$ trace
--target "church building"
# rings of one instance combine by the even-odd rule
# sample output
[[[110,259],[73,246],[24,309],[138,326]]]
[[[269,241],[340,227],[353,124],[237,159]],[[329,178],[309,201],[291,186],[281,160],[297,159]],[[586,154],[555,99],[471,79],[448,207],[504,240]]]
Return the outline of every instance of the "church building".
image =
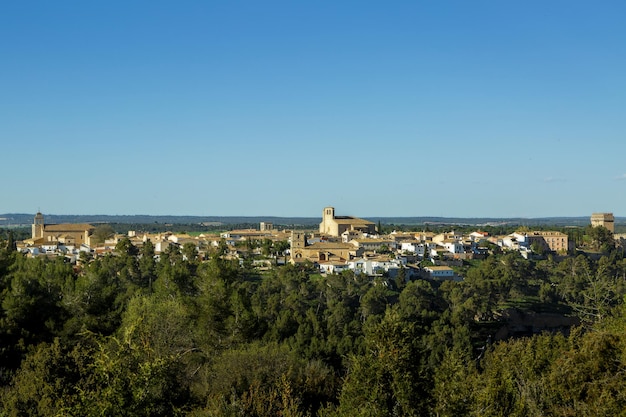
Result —
[[[314,262],[339,262],[343,263],[363,255],[363,249],[349,243],[337,242],[318,242],[310,244],[307,242],[306,233],[303,231],[292,231],[291,238],[291,262],[297,262],[307,260]]]
[[[350,216],[336,216],[334,207],[326,207],[323,211],[322,222],[320,223],[319,232],[328,236],[339,237],[346,231],[359,231],[365,233],[372,234],[376,234],[376,228],[374,223],[370,221]]]
[[[90,245],[90,239],[95,227],[89,224],[75,224],[71,223],[59,224],[45,224],[43,214],[39,211],[34,218],[34,222],[32,226],[32,243],[36,244],[51,243],[60,243],[58,244],[79,246],[83,244]]]

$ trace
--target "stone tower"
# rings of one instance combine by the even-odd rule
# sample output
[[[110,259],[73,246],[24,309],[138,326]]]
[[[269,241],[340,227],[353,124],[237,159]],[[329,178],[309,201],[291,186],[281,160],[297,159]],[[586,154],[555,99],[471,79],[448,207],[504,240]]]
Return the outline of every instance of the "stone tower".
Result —
[[[291,247],[292,251],[296,249],[300,249],[306,247],[306,234],[302,231],[292,231],[291,236]]]
[[[41,238],[43,237],[44,223],[44,218],[42,213],[41,212],[37,212],[34,218],[34,222],[32,226],[32,239],[36,239]]]
[[[594,227],[602,226],[609,230],[612,233],[614,233],[614,218],[613,213],[593,213],[591,217],[591,225]]]
[[[291,238],[290,255],[292,259],[297,259],[302,258],[302,250],[306,247],[307,243],[306,238],[306,234],[302,231],[291,231]]]
[[[329,229],[331,224],[335,217],[335,211],[334,207],[326,207],[323,209],[322,222],[320,223],[320,227],[319,232],[322,233],[329,233]]]

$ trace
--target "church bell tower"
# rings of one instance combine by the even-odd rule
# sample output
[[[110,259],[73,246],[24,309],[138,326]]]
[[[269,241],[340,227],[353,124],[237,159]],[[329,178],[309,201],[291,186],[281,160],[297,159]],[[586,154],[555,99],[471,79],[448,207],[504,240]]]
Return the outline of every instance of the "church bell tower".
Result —
[[[34,222],[32,226],[32,239],[34,239],[43,238],[44,222],[44,218],[42,213],[38,211],[34,218]]]

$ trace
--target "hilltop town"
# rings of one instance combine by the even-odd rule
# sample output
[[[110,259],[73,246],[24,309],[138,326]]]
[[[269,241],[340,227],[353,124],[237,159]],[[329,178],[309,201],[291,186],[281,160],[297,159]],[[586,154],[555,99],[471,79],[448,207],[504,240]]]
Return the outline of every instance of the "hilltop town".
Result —
[[[0,243],[0,408],[8,415],[36,414],[41,415],[246,415],[264,417],[295,415],[325,417],[351,416],[366,403],[364,415],[584,415],[593,408],[597,415],[618,415],[626,406],[625,388],[626,268],[623,239],[612,213],[593,213],[585,227],[474,227],[400,228],[336,212],[333,207],[323,207],[317,228],[302,229],[261,221],[256,228],[184,233],[113,230],[112,224],[48,223],[43,213],[34,215],[30,237],[17,242],[9,230]]]
[[[260,222],[258,228],[224,231],[218,234],[204,233],[195,234],[166,232],[147,233],[131,230],[124,234],[101,235],[95,225],[80,223],[46,224],[43,214],[39,212],[34,216],[31,238],[18,242],[17,250],[31,257],[63,256],[69,262],[74,264],[115,252],[122,242],[140,248],[149,240],[154,247],[155,260],[166,251],[188,249],[183,253],[192,253],[201,260],[208,259],[210,252],[219,251],[222,257],[262,270],[286,264],[309,264],[323,274],[340,273],[347,270],[372,277],[381,276],[395,278],[400,275],[406,280],[420,277],[440,280],[451,279],[458,280],[463,279],[453,267],[463,265],[463,261],[482,259],[495,250],[517,252],[527,260],[551,254],[563,257],[576,252],[576,243],[566,232],[554,230],[531,230],[526,227],[506,235],[492,235],[479,229],[464,233],[451,230],[443,232],[409,232],[392,230],[388,234],[378,230],[380,225],[368,220],[352,216],[336,215],[334,207],[325,207],[322,211],[321,221],[317,230],[294,230],[275,228],[272,222]],[[589,220],[593,227],[601,226],[613,235],[615,218],[612,213],[594,213]],[[620,242],[623,236],[615,235],[616,242]]]

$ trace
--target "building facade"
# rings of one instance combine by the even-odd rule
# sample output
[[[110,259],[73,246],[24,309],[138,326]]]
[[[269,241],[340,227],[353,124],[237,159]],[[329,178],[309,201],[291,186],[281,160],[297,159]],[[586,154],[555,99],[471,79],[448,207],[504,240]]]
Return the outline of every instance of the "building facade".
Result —
[[[297,262],[308,260],[312,262],[345,262],[363,254],[363,249],[358,248],[349,243],[335,242],[318,242],[310,244],[307,240],[305,232],[300,231],[292,231],[290,248],[291,260]]]
[[[374,234],[376,233],[376,228],[374,223],[370,221],[350,216],[336,216],[334,207],[327,207],[323,209],[322,221],[319,228],[319,232],[328,236],[339,237],[346,231],[350,230],[355,231],[359,231],[363,233]]]
[[[544,249],[559,253],[565,253],[570,249],[568,235],[564,233],[556,231],[535,231],[525,234],[527,243],[527,247],[532,248],[533,244],[537,244],[544,248]]]
[[[39,212],[35,215],[32,227],[32,238],[33,243],[49,243],[54,242],[69,246],[91,245],[91,236],[96,227],[89,224],[75,224],[71,223],[59,224],[45,224],[43,214]]]
[[[260,222],[260,231],[269,231],[273,230],[273,223],[269,222]]]
[[[601,226],[606,228],[612,233],[614,233],[614,218],[613,213],[593,213],[590,220],[593,227],[597,227]]]

